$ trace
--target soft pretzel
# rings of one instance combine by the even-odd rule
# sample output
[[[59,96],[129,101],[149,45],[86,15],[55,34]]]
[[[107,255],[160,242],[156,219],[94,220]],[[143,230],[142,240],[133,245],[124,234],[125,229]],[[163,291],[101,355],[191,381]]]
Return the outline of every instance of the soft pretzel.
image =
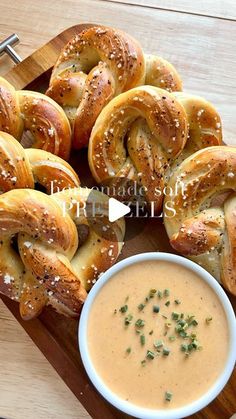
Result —
[[[102,108],[115,96],[137,85],[144,83],[145,73],[145,62],[142,50],[137,41],[127,34],[119,30],[104,26],[90,27],[74,37],[63,49],[54,67],[50,82],[50,86],[47,93],[66,108],[69,106],[69,118],[74,120],[74,148],[80,148],[87,145],[90,133],[96,119]]]
[[[146,68],[145,85],[149,85],[161,88],[166,90],[170,92],[178,91],[182,91],[182,81],[175,67],[169,62],[161,57],[154,55],[149,54],[145,54]]]
[[[29,319],[38,315],[45,305],[52,305],[58,312],[71,316],[78,316],[81,306],[86,296],[86,288],[89,289],[103,271],[113,264],[120,252],[124,235],[124,221],[120,220],[111,225],[108,220],[106,211],[103,221],[107,228],[112,228],[111,238],[104,238],[98,235],[88,222],[87,218],[82,214],[78,213],[78,205],[83,209],[90,191],[82,188],[75,188],[49,196],[38,191],[27,189],[19,189],[6,192],[0,196],[0,232],[1,236],[0,251],[0,292],[19,302],[21,315],[25,319]],[[99,203],[98,218],[101,223],[101,206],[108,208],[108,197],[100,192],[95,192]],[[19,254],[12,248],[11,241],[12,237],[17,237]],[[81,228],[86,227],[86,233],[82,239],[79,232]]]
[[[175,250],[189,257],[201,265],[216,277],[231,293],[236,294],[236,222],[236,148],[223,146],[219,147],[215,146],[201,150],[186,159],[175,171],[169,181],[169,186],[176,191],[176,195],[166,197],[167,205],[173,209],[165,214],[165,225],[171,244]],[[226,192],[228,196],[221,206],[222,198],[215,198],[222,194]]]
[[[74,129],[74,148],[80,148],[87,145],[91,131],[97,117],[105,105],[114,97],[121,93],[144,83],[166,88],[171,91],[183,89],[179,75],[172,65],[161,58],[150,55],[145,57],[140,46],[137,41],[127,34],[119,30],[103,26],[96,26],[85,30],[73,38],[62,51],[54,67],[47,94],[59,103],[64,109]]]
[[[89,165],[95,180],[99,183],[109,183],[118,187],[124,177],[132,180],[143,186],[146,190],[145,196],[148,202],[155,202],[155,210],[159,213],[162,207],[164,186],[173,169],[173,165],[177,165],[188,155],[197,149],[222,142],[219,116],[211,104],[200,98],[185,94],[174,94],[158,88],[149,86],[144,86],[133,89],[114,98],[103,110],[97,119],[91,134],[89,145]]]
[[[49,193],[60,191],[64,188],[71,188],[79,186],[80,184],[79,178],[70,165],[61,158],[43,150],[35,149],[24,149],[18,141],[8,134],[0,131],[0,191],[5,192],[12,189],[27,188],[34,188],[36,183],[41,185]]]
[[[0,130],[8,133],[14,136],[17,140],[21,141],[24,132],[29,136],[32,147],[42,149],[50,152],[61,157],[66,160],[69,158],[71,145],[71,130],[69,122],[62,108],[53,100],[47,96],[37,92],[23,90],[21,91],[16,91],[13,86],[0,76]]]

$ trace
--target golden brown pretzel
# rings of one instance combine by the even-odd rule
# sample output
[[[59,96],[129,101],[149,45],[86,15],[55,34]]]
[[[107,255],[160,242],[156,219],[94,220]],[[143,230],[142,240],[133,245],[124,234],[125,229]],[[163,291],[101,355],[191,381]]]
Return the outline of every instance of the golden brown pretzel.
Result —
[[[119,30],[103,26],[95,26],[87,29],[74,37],[63,49],[54,67],[51,78],[49,87],[47,94],[52,97],[61,104],[65,108],[70,107],[68,114],[70,120],[74,120],[74,148],[80,148],[87,145],[90,133],[96,119],[102,108],[115,96],[137,85],[144,83],[145,71],[145,62],[142,50],[137,41],[127,34]]]
[[[148,202],[155,201],[156,213],[161,211],[163,196],[163,189],[167,178],[176,165],[188,155],[200,148],[221,143],[220,117],[211,104],[200,98],[180,93],[171,93],[155,87],[144,86],[133,89],[114,98],[103,110],[97,119],[91,134],[89,145],[89,165],[95,180],[99,183],[107,182],[118,186],[123,177],[131,179],[146,188],[146,198]],[[157,190],[162,192],[157,194]]]
[[[69,158],[71,145],[71,131],[69,122],[62,108],[57,103],[47,96],[37,92],[23,90],[21,91],[16,91],[13,86],[0,76],[0,130],[8,133],[14,136],[17,140],[21,141],[24,132],[29,133],[32,147],[45,150],[61,157],[66,160]]]
[[[65,188],[70,188],[79,186],[80,182],[77,175],[69,164],[57,156],[43,150],[35,149],[24,149],[18,141],[8,134],[0,131],[0,190],[3,192],[13,189],[26,188],[34,188],[36,182],[37,183],[44,187],[48,193],[56,192]]]
[[[154,55],[149,54],[145,54],[146,68],[145,85],[149,85],[161,88],[166,90],[170,92],[178,91],[182,91],[182,81],[177,71],[173,65],[169,62],[161,57]]]
[[[173,217],[173,211],[166,213],[165,226],[172,246],[178,251],[194,260],[206,269],[232,293],[236,296],[236,193],[236,148],[223,146],[207,148],[199,151],[182,162],[173,174],[169,182],[169,186],[177,191],[177,195],[165,199],[171,202],[171,207],[177,212]],[[231,191],[232,192],[221,206],[216,198],[223,193]]]
[[[103,108],[112,98],[125,91],[142,84],[150,84],[164,88],[170,91],[182,90],[182,82],[175,68],[164,59],[151,55],[144,56],[142,50],[137,41],[127,34],[119,30],[102,26],[85,29],[81,34],[75,36],[63,49],[53,69],[49,87],[47,94],[60,104],[64,109],[74,129],[74,148],[80,148],[87,145],[90,133],[97,117]]]
[[[20,189],[4,193],[0,197],[0,292],[19,302],[21,315],[25,319],[29,319],[38,315],[45,305],[51,305],[60,313],[71,316],[78,316],[81,306],[86,296],[85,288],[89,289],[101,273],[114,263],[120,252],[124,235],[124,220],[119,220],[111,226],[106,216],[103,221],[107,227],[112,227],[112,239],[104,238],[100,236],[92,229],[83,213],[78,213],[78,203],[83,209],[90,190],[79,188],[75,188],[49,196],[41,192],[28,189]],[[108,204],[108,196],[96,191],[97,200],[107,208]],[[10,244],[12,236],[17,237],[19,256]],[[83,239],[78,235],[77,230],[86,225],[86,232]],[[100,212],[97,217],[100,219]]]

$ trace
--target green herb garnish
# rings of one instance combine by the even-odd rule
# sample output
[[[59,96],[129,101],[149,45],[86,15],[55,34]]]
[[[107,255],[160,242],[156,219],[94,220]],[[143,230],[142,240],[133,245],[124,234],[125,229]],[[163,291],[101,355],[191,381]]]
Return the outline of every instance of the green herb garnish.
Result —
[[[165,304],[165,306],[169,306],[170,305],[170,301],[168,300]]]
[[[139,319],[135,322],[135,326],[139,328],[144,327],[145,323],[145,321],[141,319]]]
[[[157,295],[159,299],[161,299],[163,295],[163,293],[159,290],[158,289]]]
[[[154,342],[154,346],[157,350],[158,349],[162,347],[163,347],[164,344],[162,340],[159,340]]]
[[[163,294],[166,298],[167,297],[171,294],[170,293],[169,289],[165,289],[163,292]]]
[[[159,313],[160,309],[160,307],[156,305],[154,305],[153,308],[153,312],[155,313]]]
[[[145,308],[145,304],[141,303],[138,305],[138,310],[141,311]]]
[[[173,396],[173,393],[169,391],[166,391],[165,394],[165,400],[169,402],[170,402]]]
[[[170,354],[170,350],[169,349],[165,347],[164,349],[163,347],[163,352],[162,352],[164,356],[168,356]]]
[[[126,353],[129,354],[131,353],[131,347],[129,347],[126,349]]]
[[[154,298],[155,295],[157,291],[156,289],[151,289],[149,292],[149,298]]]
[[[206,324],[210,324],[212,320],[212,317],[207,317],[205,320]]]
[[[175,299],[174,301],[176,305],[182,304],[181,303],[181,301],[179,299]]]
[[[145,335],[141,334],[143,335],[140,335],[140,342],[143,347],[145,344]]]
[[[125,306],[120,307],[119,311],[122,313],[123,313],[127,312],[128,308],[128,305],[123,305]]]
[[[126,326],[130,324],[131,324],[133,317],[131,314],[128,314],[128,316],[126,316],[124,322]]]
[[[176,337],[173,335],[171,336],[169,336],[169,340],[171,341],[175,341]]]
[[[179,321],[180,314],[176,312],[172,312],[172,316],[171,314],[172,319],[177,321],[178,319]]]
[[[152,351],[148,350],[147,351],[146,358],[153,360],[155,357],[155,355]]]

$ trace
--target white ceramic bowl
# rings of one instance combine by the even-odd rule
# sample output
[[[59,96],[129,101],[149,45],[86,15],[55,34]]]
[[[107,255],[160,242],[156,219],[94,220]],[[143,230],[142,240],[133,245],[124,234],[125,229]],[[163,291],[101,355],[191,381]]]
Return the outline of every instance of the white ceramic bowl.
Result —
[[[102,275],[98,282],[94,285],[87,298],[82,311],[79,326],[79,347],[83,363],[90,380],[105,399],[118,409],[137,418],[144,419],[177,419],[189,416],[202,409],[217,397],[226,384],[233,370],[236,359],[236,322],[234,312],[230,302],[222,287],[219,284],[210,274],[201,267],[188,259],[169,253],[161,253],[151,252],[136,255],[123,260],[112,267]],[[176,263],[186,267],[199,275],[203,280],[207,282],[217,295],[225,311],[229,327],[229,336],[230,340],[228,356],[223,371],[214,384],[202,397],[192,403],[176,409],[157,410],[153,410],[140,407],[123,400],[108,388],[96,371],[89,354],[87,338],[87,328],[90,309],[96,296],[100,291],[104,284],[112,278],[114,274],[126,267],[136,263],[151,260],[162,260]]]

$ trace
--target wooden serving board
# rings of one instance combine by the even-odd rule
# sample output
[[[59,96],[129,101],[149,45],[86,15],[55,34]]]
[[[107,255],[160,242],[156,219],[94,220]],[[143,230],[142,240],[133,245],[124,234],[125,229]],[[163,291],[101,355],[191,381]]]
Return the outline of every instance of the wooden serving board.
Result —
[[[78,349],[77,335],[78,321],[66,318],[56,313],[50,308],[45,309],[38,319],[26,322],[22,321],[19,312],[18,304],[1,295],[3,301],[62,378],[94,419],[103,419],[126,418],[127,416],[116,410],[103,399],[90,382],[83,367]],[[92,25],[88,24],[80,24],[72,27],[64,31],[19,64],[6,74],[5,78],[18,89],[29,89],[44,92],[48,85],[51,70],[61,49],[73,35]],[[120,259],[143,252],[156,251],[174,252],[171,248],[161,219],[145,220],[145,226],[142,232],[134,238],[127,241],[123,249]],[[196,419],[228,419],[236,410],[236,368],[228,384],[215,401],[200,412],[190,417]],[[90,187],[94,184],[87,162],[87,149],[77,152],[73,152],[73,158],[70,162],[78,173],[83,185]],[[127,229],[128,233],[139,225],[141,220],[127,220]],[[232,304],[236,309],[236,298],[230,296]]]

